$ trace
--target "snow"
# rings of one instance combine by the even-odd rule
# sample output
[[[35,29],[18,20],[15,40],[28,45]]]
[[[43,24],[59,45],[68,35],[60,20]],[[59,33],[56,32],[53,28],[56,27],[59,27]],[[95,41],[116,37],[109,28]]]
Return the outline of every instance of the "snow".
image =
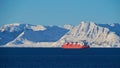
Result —
[[[0,31],[3,32],[7,31],[8,32],[22,31],[24,28],[25,24],[21,24],[16,23],[12,24],[7,24],[0,28]]]
[[[118,48],[120,45],[120,38],[116,33],[115,34],[116,30],[114,32],[110,29],[107,27],[102,27],[97,24],[96,24],[92,22],[88,23],[83,22],[81,23],[77,26],[76,26],[65,35],[64,34],[64,38],[63,36],[62,39],[58,41],[60,44],[60,45],[64,43],[66,41],[70,41],[77,42],[75,41],[79,42],[88,43],[86,44],[90,45],[90,47],[114,47],[115,44]],[[118,32],[120,32],[119,29]],[[63,41],[63,43],[60,42]]]
[[[74,26],[67,24],[66,24],[62,27],[69,30],[73,29]]]
[[[55,46],[54,45],[55,42],[41,42],[35,43],[30,41],[26,41],[28,42],[24,44],[13,44],[9,45],[11,44],[2,46],[3,47],[57,47]]]
[[[60,27],[54,26],[45,26],[43,27],[47,29],[43,30],[38,30],[40,31],[33,30],[36,28],[32,29],[34,28],[31,29],[31,26],[27,26],[27,28],[20,34],[12,41],[6,44],[8,45],[6,46],[11,45],[24,45],[22,44],[27,45],[31,45],[29,46],[33,45],[37,46],[35,45],[40,45],[42,46],[43,44],[41,45],[41,41],[42,42],[44,42],[48,43],[55,42],[61,38],[67,31],[68,33],[68,30]],[[44,46],[46,46],[44,47],[48,46],[48,45],[45,44]],[[53,46],[50,44],[49,46]],[[34,27],[36,27],[35,25]]]
[[[32,26],[28,29],[32,29],[34,31],[40,31],[41,30],[42,31],[47,29],[43,26],[41,25],[35,25],[37,26]]]
[[[76,26],[68,25],[65,24],[63,27],[55,26],[44,26],[40,25],[22,24],[8,24],[0,28],[0,45],[6,47],[61,47],[62,44],[66,42],[77,42],[81,44],[89,45],[91,47],[120,47],[120,25],[119,23],[105,24],[96,24],[93,22],[89,22],[87,23],[83,21],[81,23]]]
[[[13,26],[11,27],[15,26],[19,26],[21,24],[17,23],[13,23],[15,24],[7,24],[3,26],[6,27]]]

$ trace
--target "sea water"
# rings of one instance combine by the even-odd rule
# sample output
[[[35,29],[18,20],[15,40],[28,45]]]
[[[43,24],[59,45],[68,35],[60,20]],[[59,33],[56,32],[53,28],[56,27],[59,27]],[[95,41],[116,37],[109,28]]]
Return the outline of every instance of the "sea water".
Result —
[[[70,49],[54,48],[0,48],[0,68],[120,68],[120,48],[96,48],[80,49]]]

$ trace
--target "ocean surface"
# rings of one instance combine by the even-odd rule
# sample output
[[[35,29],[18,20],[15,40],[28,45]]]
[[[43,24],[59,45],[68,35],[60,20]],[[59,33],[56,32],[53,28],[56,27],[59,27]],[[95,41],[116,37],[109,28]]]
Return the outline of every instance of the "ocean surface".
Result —
[[[0,68],[120,68],[120,48],[96,48],[80,49],[70,49],[54,48],[0,48]]]

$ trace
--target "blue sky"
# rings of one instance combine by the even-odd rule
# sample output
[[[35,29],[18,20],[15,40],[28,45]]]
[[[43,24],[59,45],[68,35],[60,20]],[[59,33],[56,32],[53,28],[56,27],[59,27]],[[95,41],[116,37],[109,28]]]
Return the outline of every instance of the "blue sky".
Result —
[[[76,25],[80,23],[80,21],[93,21],[97,23],[120,23],[120,0],[0,0],[0,26],[5,25],[3,24],[18,23],[35,24],[35,25],[39,24],[44,25],[60,25],[67,24]]]

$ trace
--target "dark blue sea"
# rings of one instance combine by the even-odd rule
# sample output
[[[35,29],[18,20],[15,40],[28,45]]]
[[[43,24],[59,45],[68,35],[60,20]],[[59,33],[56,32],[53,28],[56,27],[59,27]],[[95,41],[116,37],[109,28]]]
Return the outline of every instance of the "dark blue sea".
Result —
[[[120,68],[120,48],[96,48],[80,49],[70,49],[54,48],[0,48],[0,68]]]

